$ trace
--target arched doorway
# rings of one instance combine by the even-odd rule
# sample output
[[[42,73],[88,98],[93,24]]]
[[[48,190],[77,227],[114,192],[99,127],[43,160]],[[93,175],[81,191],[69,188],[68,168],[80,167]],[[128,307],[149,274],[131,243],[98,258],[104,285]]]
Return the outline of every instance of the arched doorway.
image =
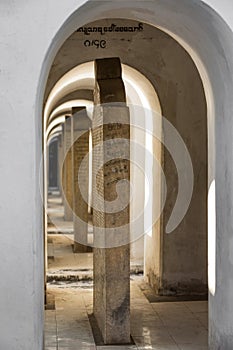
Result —
[[[162,219],[153,221],[153,212],[162,198],[161,190],[162,186],[157,173],[153,175],[157,186],[149,185],[148,191],[153,193],[151,215],[144,203],[144,194],[137,192],[132,206],[133,212],[140,202],[144,211],[144,219],[135,225],[134,218],[131,214],[131,232],[134,236],[135,227],[142,226],[137,238],[142,238],[138,241],[140,249],[139,254],[143,255],[144,243],[144,234],[147,233],[145,248],[145,277],[155,292],[161,296],[177,296],[201,295],[206,293],[207,277],[207,259],[206,252],[207,230],[207,149],[206,104],[203,86],[198,71],[186,51],[170,37],[159,30],[144,23],[120,19],[108,19],[89,24],[81,28],[70,37],[61,48],[56,57],[48,79],[50,86],[54,80],[56,83],[48,96],[48,101],[45,106],[45,120],[44,125],[48,125],[48,131],[56,124],[56,113],[59,124],[61,119],[63,107],[63,119],[69,111],[64,108],[64,101],[69,98],[72,93],[84,98],[89,90],[94,89],[94,72],[93,63],[82,63],[84,59],[89,59],[95,57],[106,57],[119,55],[122,61],[135,67],[124,66],[124,73],[129,105],[137,109],[140,99],[144,110],[131,111],[132,119],[139,119],[137,113],[143,121],[140,126],[155,132],[158,141],[152,139],[150,151],[156,154],[158,162],[163,164],[168,187],[167,202],[164,209]],[[180,174],[185,171],[182,167],[176,159],[171,159],[177,140],[175,133],[169,140],[169,131],[164,120],[156,124],[156,118],[153,114],[160,109],[185,140],[193,163],[194,179],[194,195],[185,211],[189,210],[182,224],[178,219],[179,227],[174,226],[175,232],[167,236],[166,229],[178,191],[178,183]],[[126,44],[122,49],[122,38],[118,39],[118,32],[111,38],[105,34],[105,41],[109,46],[108,50],[106,46],[101,53],[96,53],[96,45],[89,51],[81,50],[82,46],[89,50],[91,46],[85,46],[87,41],[85,31],[100,28],[113,28],[123,28],[127,33],[123,33]],[[156,165],[145,157],[146,171],[146,177],[149,170],[153,174]],[[134,188],[142,188],[145,194],[144,184],[134,180]],[[140,134],[135,133],[133,141],[140,143]],[[181,147],[179,156],[185,161],[185,152]],[[135,99],[127,84],[134,89],[137,95]],[[155,93],[155,88],[160,98],[161,107],[156,107],[159,103]],[[71,108],[76,106],[74,101],[67,101]],[[146,110],[147,108],[152,110],[152,121]],[[59,76],[57,70],[66,74],[57,81]],[[164,140],[159,133],[157,128],[162,129]],[[147,227],[150,215],[152,228]],[[148,143],[145,134],[143,148]],[[136,45],[134,36],[135,32],[138,33]],[[135,251],[135,244],[131,243],[131,249]],[[137,172],[131,171],[133,179]],[[152,44],[151,51],[145,49]],[[131,44],[134,52],[128,56],[131,51]],[[165,146],[161,153],[162,142]],[[77,58],[76,51],[81,52]],[[65,63],[68,57],[69,66]],[[166,153],[166,145],[170,153]],[[80,66],[75,67],[80,60]],[[197,158],[195,154],[203,155]],[[149,76],[151,83],[147,82]],[[126,35],[130,35],[127,41]],[[155,69],[155,61],[158,65]],[[200,210],[200,202],[203,206]],[[182,181],[179,186],[183,187]],[[130,29],[134,30],[129,34]],[[135,126],[133,121],[131,126]]]
[[[216,78],[215,78],[217,74],[215,71],[214,73],[214,64],[212,69],[210,62],[209,65],[205,61],[206,55],[205,57],[204,50],[204,44],[203,47],[200,43],[196,46],[199,46],[199,50],[197,50],[198,53],[204,63],[206,63],[206,69],[208,66],[208,71],[209,79],[210,79],[213,90],[214,99],[215,103],[216,110],[218,111],[218,109],[221,105],[220,101],[219,100],[219,91],[217,85]],[[211,90],[210,86],[209,86],[206,91],[207,103],[208,107],[208,111],[210,112],[212,107],[210,102],[214,102],[212,101],[211,100],[212,96],[211,95]],[[184,33],[182,33],[183,39],[191,45],[194,46],[194,41],[191,39],[190,38],[188,39],[188,35],[184,29]],[[130,6],[128,7],[125,5],[123,6],[126,6],[127,11],[130,15],[129,14],[129,18],[135,18],[135,14],[132,14],[131,11]],[[214,303],[214,298],[212,298],[211,310],[215,310],[215,306],[219,303],[216,304],[216,298]],[[140,16],[138,13],[136,17],[137,21],[138,19],[142,20],[143,14]],[[198,14],[198,6],[196,9],[194,5],[193,7],[195,14]],[[217,23],[216,21],[216,28],[219,24],[220,27],[224,24],[220,21]],[[108,11],[105,6],[103,9],[103,13],[107,14],[107,10]],[[216,336],[213,339],[214,342],[218,341],[218,336]],[[209,130],[210,134],[212,132],[210,131],[214,129],[210,127],[213,125],[209,125]],[[213,139],[212,135],[209,135],[209,137],[210,143]],[[90,8],[90,12],[88,13],[91,13],[91,11],[96,12],[94,11],[96,10],[91,7]],[[223,71],[219,72],[218,71],[219,75],[220,76],[225,73]],[[213,157],[211,155],[214,152],[210,152],[210,155],[209,159],[213,159]],[[113,9],[114,5],[109,5],[109,10],[111,7],[111,11]],[[221,137],[221,131],[224,129],[220,128],[218,130],[220,133],[219,137],[220,135]],[[210,160],[210,170],[214,168],[213,167]],[[185,10],[187,10],[188,13],[190,9],[184,6]],[[119,14],[120,10],[119,9],[115,9],[118,10],[118,17],[122,17]],[[220,149],[221,151],[221,145],[219,145],[219,154],[221,154]],[[169,8],[167,8],[167,13],[165,16],[169,13]],[[174,29],[170,32],[174,32],[177,34],[175,29]],[[209,50],[213,49],[214,52],[215,48],[211,48],[208,47]],[[204,82],[205,87],[207,86],[206,83],[206,79]],[[203,67],[198,66],[199,69],[200,67],[200,72]],[[220,175],[220,170],[218,173],[217,171],[217,175]],[[221,290],[224,295],[225,293],[225,291]],[[193,32],[196,33],[199,31],[197,30]],[[95,20],[97,16],[95,12],[95,14]],[[185,38],[185,34],[187,34],[187,37],[187,38]],[[202,77],[202,79],[204,75],[201,72]],[[150,22],[152,21],[150,17],[149,23]],[[197,62],[194,57],[193,57],[195,62]],[[211,120],[209,119],[210,124],[211,124]],[[221,183],[221,179],[219,178],[220,183]],[[168,28],[169,31],[172,28]],[[224,220],[224,222],[227,222],[227,220]],[[212,326],[214,327],[214,325],[212,322]],[[210,148],[210,151],[213,151],[213,149],[211,150]],[[227,339],[228,343],[229,345],[229,341]],[[99,10],[97,12],[102,10],[97,9]],[[210,96],[210,99],[207,97]],[[219,101],[219,104],[216,102]],[[217,310],[219,308],[217,307],[216,307]],[[93,12],[93,16],[94,18],[94,14]],[[157,23],[159,26],[161,23],[160,24]],[[214,115],[210,115],[210,117],[212,116]],[[218,154],[217,152],[217,156],[218,158]],[[162,11],[161,7],[160,10]],[[229,85],[231,82],[230,80]],[[208,46],[207,44],[206,48]],[[206,13],[207,14],[208,10]],[[230,47],[229,50],[230,52]],[[216,60],[215,63],[217,60],[216,58]],[[124,8],[125,11],[125,7]],[[203,52],[203,56],[202,54]],[[216,86],[215,84],[216,82]]]

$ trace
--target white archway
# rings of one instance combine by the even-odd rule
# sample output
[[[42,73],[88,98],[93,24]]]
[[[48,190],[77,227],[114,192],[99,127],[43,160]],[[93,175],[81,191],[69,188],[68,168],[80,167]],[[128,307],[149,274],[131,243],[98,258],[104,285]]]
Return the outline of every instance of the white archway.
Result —
[[[233,205],[233,170],[231,164],[233,153],[232,137],[233,127],[231,117],[233,108],[232,104],[231,93],[233,86],[232,75],[233,69],[232,58],[232,34],[230,30],[220,17],[212,10],[201,3],[188,3],[184,1],[179,1],[179,6],[182,7],[182,12],[176,12],[173,1],[158,1],[149,3],[135,2],[118,2],[100,3],[88,2],[77,10],[65,23],[58,32],[44,63],[45,70],[41,76],[38,103],[38,111],[40,115],[42,97],[49,69],[57,51],[60,46],[76,27],[100,18],[106,18],[114,12],[114,16],[120,18],[128,18],[142,21],[161,28],[175,36],[191,55],[203,78],[209,110],[209,167],[210,183],[214,176],[216,180],[217,233],[216,244],[217,263],[216,270],[217,277],[215,295],[210,296],[210,345],[213,350],[222,345],[225,349],[231,349],[233,342],[232,338],[233,328],[228,326],[233,324],[232,315],[231,291],[233,290],[233,281],[231,277],[232,256],[229,250],[232,246],[232,232],[231,228],[233,225],[231,212]],[[213,163],[217,164],[216,170]],[[205,74],[201,74],[204,68]]]

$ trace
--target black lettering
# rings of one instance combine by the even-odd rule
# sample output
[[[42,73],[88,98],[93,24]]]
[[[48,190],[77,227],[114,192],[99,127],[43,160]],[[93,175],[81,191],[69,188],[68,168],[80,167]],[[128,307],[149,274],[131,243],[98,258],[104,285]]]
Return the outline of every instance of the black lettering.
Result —
[[[87,39],[84,43],[85,48],[86,47],[89,47],[91,44],[92,43],[88,40]]]
[[[143,23],[139,23],[139,31],[143,31]]]
[[[101,40],[100,43],[100,47],[104,49],[105,47],[106,49],[106,41],[105,40]]]
[[[95,45],[98,49],[100,45],[99,43],[99,40],[94,40],[93,42],[92,40],[93,45]]]

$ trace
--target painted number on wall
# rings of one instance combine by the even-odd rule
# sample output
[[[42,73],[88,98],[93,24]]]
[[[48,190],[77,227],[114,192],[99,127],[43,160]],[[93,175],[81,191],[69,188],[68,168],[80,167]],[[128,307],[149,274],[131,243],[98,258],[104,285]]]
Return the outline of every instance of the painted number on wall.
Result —
[[[102,48],[100,49],[105,49],[106,47],[106,40],[101,40],[95,39],[97,40],[85,40],[84,42],[84,46],[87,47],[93,47],[93,46],[97,48],[97,49]]]

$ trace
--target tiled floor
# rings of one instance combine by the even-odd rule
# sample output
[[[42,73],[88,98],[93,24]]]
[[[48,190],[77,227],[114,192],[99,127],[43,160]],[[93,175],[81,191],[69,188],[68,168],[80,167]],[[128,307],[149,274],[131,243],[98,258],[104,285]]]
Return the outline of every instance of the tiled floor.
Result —
[[[89,321],[88,314],[92,313],[92,304],[93,290],[91,284],[72,284],[59,286],[51,285],[47,289],[55,295],[56,310],[45,310],[45,350],[71,350],[102,349],[121,350],[130,349],[179,350],[208,350],[207,341],[208,332],[207,327],[207,302],[203,301],[197,302],[149,303],[139,287],[140,282],[140,278],[135,276],[131,280],[131,334],[136,345],[134,346],[96,346],[93,337]]]
[[[131,275],[131,334],[135,344],[131,346],[96,346],[93,337],[88,315],[92,313],[92,307],[93,291],[92,282],[84,278],[81,282],[73,281],[55,281],[48,284],[48,292],[55,297],[55,310],[45,310],[45,345],[44,350],[121,350],[131,349],[140,350],[148,349],[153,350],[208,350],[207,344],[208,330],[207,302],[203,301],[199,302],[169,302],[149,303],[141,289],[142,277]],[[58,274],[62,274],[63,277],[70,274],[75,275],[88,274],[92,275],[92,254],[73,254],[71,246],[72,238],[68,233],[71,228],[66,225],[62,220],[61,209],[61,204],[56,200],[50,202],[50,214],[56,217],[57,222],[63,230],[63,234],[51,234],[52,240],[54,259],[49,260],[49,268],[48,273],[50,276]]]

